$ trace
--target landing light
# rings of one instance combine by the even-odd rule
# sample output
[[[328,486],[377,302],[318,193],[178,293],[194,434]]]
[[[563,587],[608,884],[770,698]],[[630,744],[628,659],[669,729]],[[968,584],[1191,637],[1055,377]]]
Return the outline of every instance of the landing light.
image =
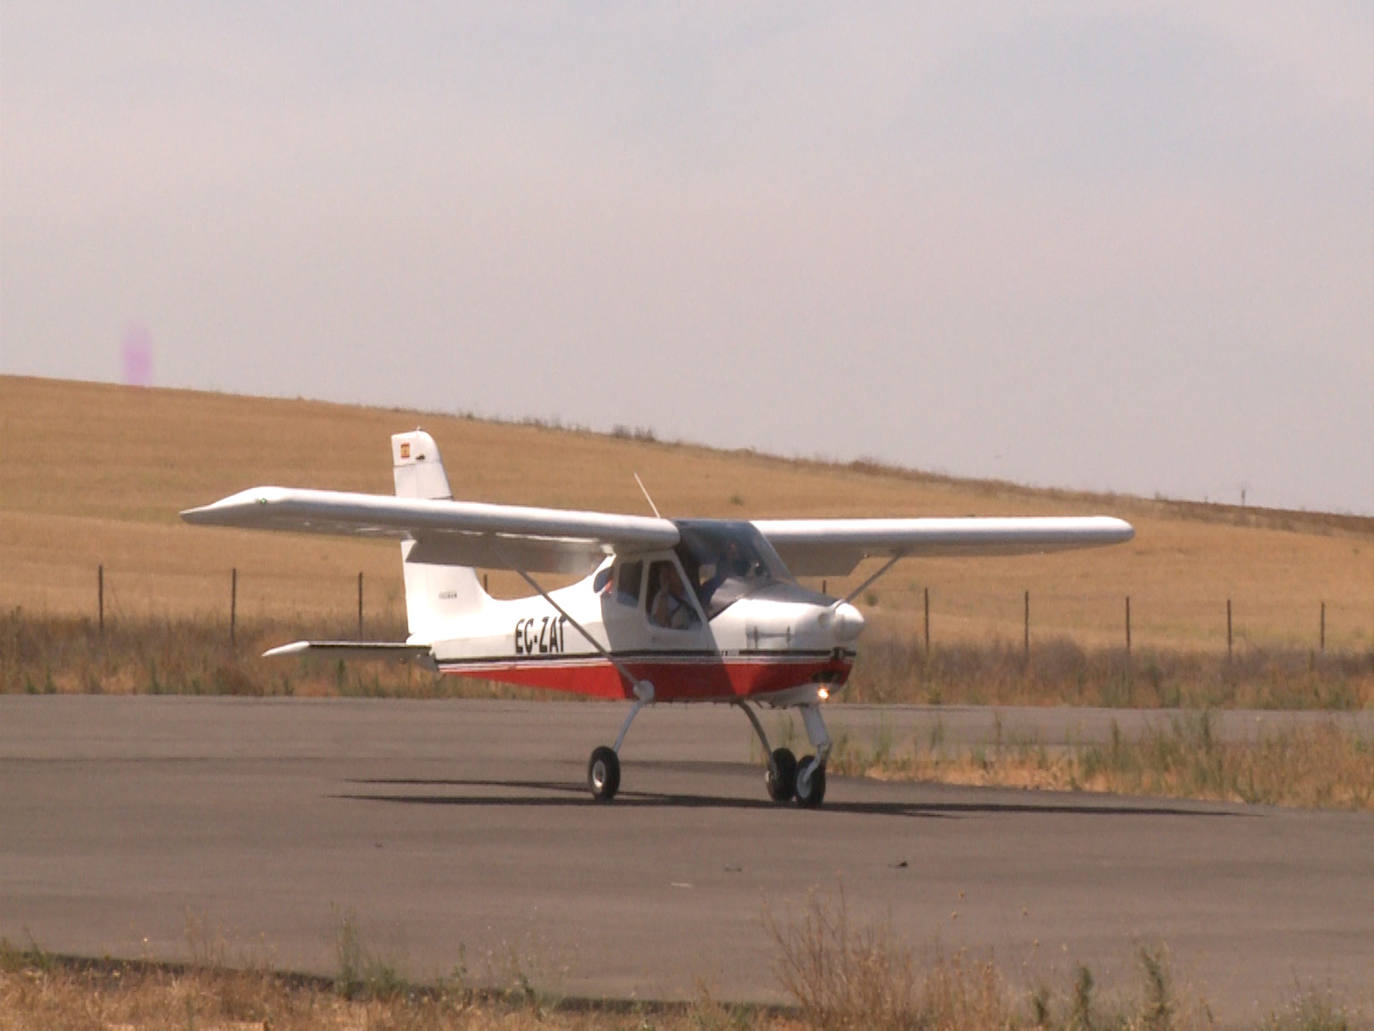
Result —
[[[824,701],[828,699],[830,693],[827,687],[823,686],[820,686],[817,691],[817,696],[820,701]]]

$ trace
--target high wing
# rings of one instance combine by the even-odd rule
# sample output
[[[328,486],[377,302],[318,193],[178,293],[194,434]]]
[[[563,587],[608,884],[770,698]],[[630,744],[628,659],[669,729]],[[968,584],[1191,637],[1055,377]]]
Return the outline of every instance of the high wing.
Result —
[[[208,505],[181,512],[187,523],[417,541],[406,557],[408,562],[563,573],[585,573],[608,555],[672,548],[679,542],[679,530],[671,520],[655,517],[270,486],[250,488]],[[755,524],[794,575],[845,575],[868,557],[1010,555],[1100,546],[1128,541],[1133,535],[1131,524],[1111,516],[1084,517],[1002,517],[754,520]]]
[[[605,513],[268,486],[250,488],[213,503],[179,513],[189,523],[245,528],[288,530],[417,542],[406,556],[408,562],[563,573],[586,573],[609,554],[671,548],[680,540],[676,526],[667,519]]]
[[[753,522],[795,575],[846,575],[867,557],[1011,555],[1101,546],[1129,541],[1135,532],[1129,523],[1111,516],[1084,517],[969,517],[949,518],[757,520]]]

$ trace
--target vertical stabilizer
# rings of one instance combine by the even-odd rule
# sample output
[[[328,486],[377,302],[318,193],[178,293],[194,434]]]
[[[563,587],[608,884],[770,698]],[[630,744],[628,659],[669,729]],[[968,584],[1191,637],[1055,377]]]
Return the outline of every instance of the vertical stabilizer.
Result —
[[[468,567],[409,562],[408,557],[415,542],[407,540],[401,543],[409,635],[411,643],[430,643],[456,632],[453,623],[480,610],[489,597],[482,588],[476,570]],[[395,492],[398,497],[449,500],[452,494],[437,445],[427,432],[417,430],[391,436]]]
[[[450,500],[452,495],[437,445],[428,433],[418,429],[412,432],[391,435],[395,492],[397,497]]]

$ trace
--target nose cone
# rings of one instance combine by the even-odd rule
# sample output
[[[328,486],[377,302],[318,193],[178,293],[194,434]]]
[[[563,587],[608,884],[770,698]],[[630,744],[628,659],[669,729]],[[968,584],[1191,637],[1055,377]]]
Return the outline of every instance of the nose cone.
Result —
[[[864,618],[858,609],[845,601],[835,607],[832,618],[832,632],[836,640],[840,642],[849,642],[857,639],[864,628],[865,622]]]

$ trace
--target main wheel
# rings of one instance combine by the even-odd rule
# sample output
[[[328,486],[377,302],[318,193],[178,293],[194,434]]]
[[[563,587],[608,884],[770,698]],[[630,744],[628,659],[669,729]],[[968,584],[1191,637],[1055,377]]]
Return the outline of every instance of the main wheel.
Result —
[[[815,808],[820,806],[825,795],[826,781],[824,764],[817,762],[815,756],[807,756],[800,761],[797,770],[795,789],[795,798],[798,805],[804,808]]]
[[[592,752],[588,766],[587,781],[595,800],[599,802],[610,802],[618,791],[620,781],[620,767],[618,757],[614,750],[605,746],[599,746]]]
[[[775,802],[784,803],[792,799],[795,791],[797,772],[797,761],[793,753],[788,748],[778,748],[773,751],[765,772],[765,782],[769,796]]]

